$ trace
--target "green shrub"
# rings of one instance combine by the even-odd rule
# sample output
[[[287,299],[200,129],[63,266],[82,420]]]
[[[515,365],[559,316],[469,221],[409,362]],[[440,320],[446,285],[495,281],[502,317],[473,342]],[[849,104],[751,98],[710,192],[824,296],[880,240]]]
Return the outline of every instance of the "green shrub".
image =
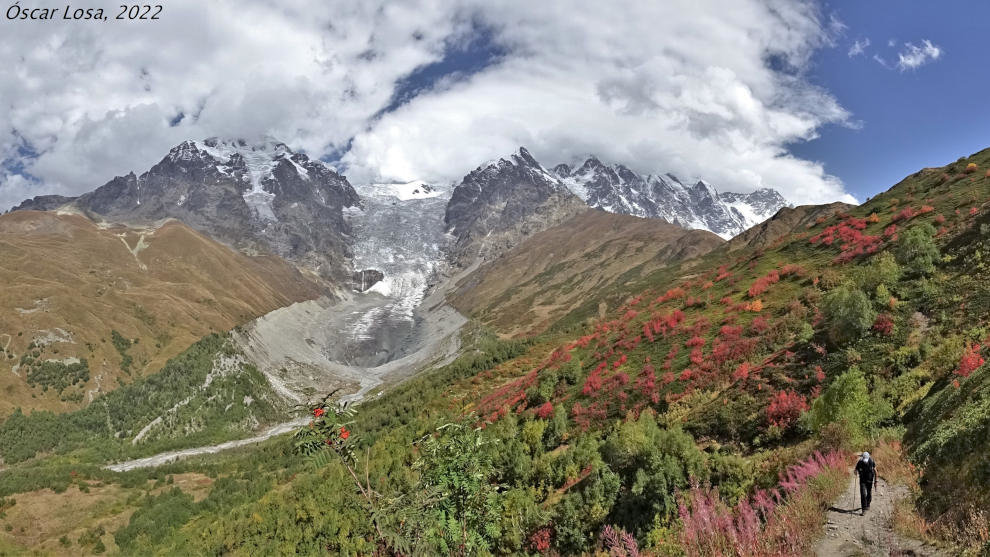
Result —
[[[924,223],[912,227],[900,234],[895,249],[896,259],[900,264],[904,265],[908,272],[918,276],[925,276],[931,274],[934,270],[934,262],[938,260],[940,256],[939,250],[933,239],[936,231],[932,225]]]
[[[830,424],[842,424],[851,441],[863,440],[880,422],[891,417],[894,411],[889,403],[877,397],[871,397],[864,374],[858,367],[853,366],[849,370],[837,377],[813,403],[803,417],[806,427],[820,434]]]
[[[864,292],[873,292],[882,286],[888,289],[895,287],[902,274],[902,270],[893,255],[885,251],[876,256],[866,265],[859,267],[855,274],[855,282]],[[883,302],[888,301],[884,298]]]
[[[868,297],[858,288],[847,286],[840,286],[827,293],[823,300],[822,307],[829,335],[833,342],[841,344],[859,336],[868,330],[873,324],[876,314]]]

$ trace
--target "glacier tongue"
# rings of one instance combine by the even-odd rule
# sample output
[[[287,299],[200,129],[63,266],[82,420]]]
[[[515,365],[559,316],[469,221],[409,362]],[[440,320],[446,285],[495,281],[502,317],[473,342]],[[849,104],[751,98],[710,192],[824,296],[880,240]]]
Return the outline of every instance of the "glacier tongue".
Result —
[[[429,289],[446,269],[446,252],[450,240],[443,228],[443,216],[449,191],[422,183],[402,184],[372,184],[355,188],[361,196],[361,210],[348,210],[345,215],[353,230],[352,265],[356,271],[373,270],[381,272],[385,277],[365,291],[352,294],[357,298],[377,298],[375,305],[356,310],[346,320],[344,330],[351,336],[331,349],[333,360],[353,365],[380,365],[392,359],[400,358],[416,347],[419,319],[418,311]]]

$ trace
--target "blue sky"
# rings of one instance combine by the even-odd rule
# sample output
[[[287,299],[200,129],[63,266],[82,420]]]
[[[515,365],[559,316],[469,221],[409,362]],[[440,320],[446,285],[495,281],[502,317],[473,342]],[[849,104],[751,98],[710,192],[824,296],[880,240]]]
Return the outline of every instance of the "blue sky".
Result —
[[[913,2],[889,1],[847,1],[824,6],[848,26],[833,48],[820,49],[812,61],[811,80],[829,90],[863,127],[856,129],[830,124],[820,130],[821,138],[790,146],[795,155],[824,162],[826,171],[841,178],[849,192],[861,200],[885,190],[920,167],[942,165],[990,146],[990,72],[987,55],[990,51],[990,2]],[[872,57],[877,54],[893,65],[905,41],[918,45],[925,38],[942,50],[939,58],[914,69],[885,68]],[[854,40],[869,39],[870,44],[861,55],[848,55]]]

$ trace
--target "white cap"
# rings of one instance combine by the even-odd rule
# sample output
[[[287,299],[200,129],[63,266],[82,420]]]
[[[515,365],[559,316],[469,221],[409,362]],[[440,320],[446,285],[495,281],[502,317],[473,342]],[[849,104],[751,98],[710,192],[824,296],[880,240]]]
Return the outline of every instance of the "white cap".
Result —
[[[862,458],[865,460],[869,460],[870,456],[870,453],[865,451],[862,454]]]

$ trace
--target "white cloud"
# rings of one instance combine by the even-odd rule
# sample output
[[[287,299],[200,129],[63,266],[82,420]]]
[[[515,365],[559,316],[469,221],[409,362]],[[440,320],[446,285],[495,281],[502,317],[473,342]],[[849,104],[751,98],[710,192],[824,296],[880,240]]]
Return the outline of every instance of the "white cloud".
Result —
[[[99,23],[5,22],[0,45],[0,94],[6,109],[0,112],[0,153],[9,153],[21,136],[41,154],[26,169],[44,183],[35,192],[81,193],[130,170],[143,171],[162,158],[169,148],[187,138],[276,135],[295,147],[319,154],[346,141],[367,126],[369,118],[389,102],[395,82],[415,68],[442,58],[445,41],[455,40],[471,27],[461,10],[449,10],[442,0],[400,3],[340,1],[333,6],[321,1],[299,0],[279,3],[187,0],[167,3],[160,21]],[[0,176],[0,210],[20,200],[26,186]],[[168,124],[180,114],[185,116],[175,127]]]
[[[587,3],[578,11],[563,3],[504,2],[485,17],[502,31],[501,39],[515,51],[498,65],[469,79],[432,92],[384,117],[356,139],[346,161],[358,179],[457,179],[479,163],[525,145],[545,164],[575,160],[590,153],[624,163],[641,172],[672,172],[683,177],[703,177],[724,190],[746,191],[773,185],[795,202],[850,201],[839,180],[826,174],[821,164],[788,155],[786,144],[816,137],[822,124],[847,121],[848,115],[829,93],[809,84],[800,74],[813,52],[831,38],[811,4],[793,2],[738,1],[730,18],[716,2],[675,2]],[[793,75],[774,71],[767,61],[794,69]]]
[[[905,43],[903,48],[898,54],[897,68],[903,71],[915,69],[929,62],[934,61],[939,59],[943,53],[940,47],[933,44],[930,40],[924,39],[920,46],[910,43]]]
[[[12,153],[22,136],[41,156],[19,161],[43,183],[35,186],[12,174],[0,174],[0,209],[30,194],[85,192],[115,175],[149,168],[173,145],[188,137],[275,135],[295,147],[320,156],[354,142],[344,161],[353,180],[402,179],[455,180],[483,161],[526,145],[547,164],[595,153],[645,172],[665,171],[705,178],[725,190],[745,191],[764,186],[775,186],[796,203],[849,199],[841,183],[818,163],[790,156],[786,145],[815,137],[823,124],[848,122],[848,114],[828,92],[810,84],[802,75],[814,51],[831,43],[841,23],[823,16],[806,0],[738,0],[730,14],[715,0],[592,2],[505,0],[500,2],[423,0],[413,3],[298,0],[280,3],[178,0],[167,4],[163,21],[96,25],[8,22],[0,42],[0,97],[10,109],[0,112],[0,153]],[[416,68],[442,59],[445,45],[460,41],[478,24],[487,26],[506,54],[496,63],[465,79],[442,80],[392,112],[378,116],[392,98],[398,82]]]
[[[870,46],[871,43],[869,38],[864,38],[855,40],[853,44],[850,48],[848,52],[848,57],[854,57],[864,53],[866,48]]]

